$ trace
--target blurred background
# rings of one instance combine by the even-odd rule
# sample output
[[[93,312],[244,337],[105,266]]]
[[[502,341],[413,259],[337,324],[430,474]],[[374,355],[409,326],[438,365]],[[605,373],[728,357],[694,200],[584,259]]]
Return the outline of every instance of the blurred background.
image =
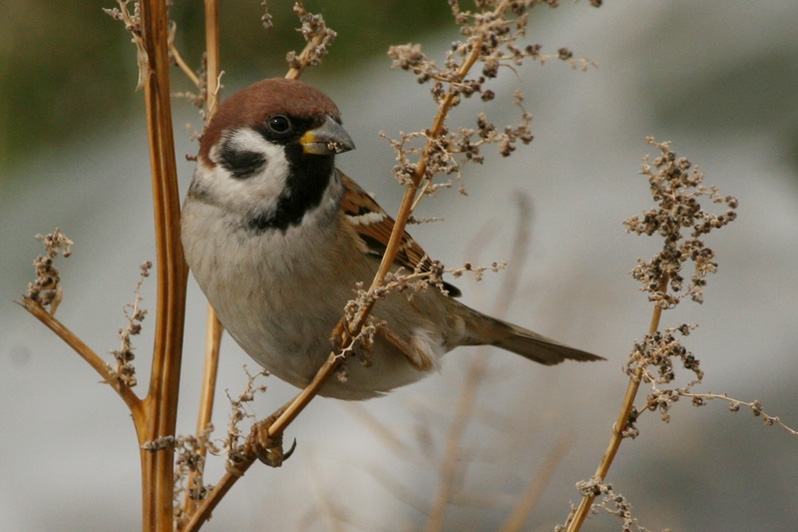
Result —
[[[721,265],[706,289],[704,306],[686,303],[663,317],[664,326],[696,321],[700,326],[685,342],[706,371],[704,389],[762,402],[768,412],[798,427],[795,381],[798,374],[798,98],[798,4],[790,0],[753,3],[739,0],[669,1],[617,0],[595,10],[587,1],[532,9],[528,40],[551,53],[564,46],[599,65],[581,73],[556,60],[504,71],[493,87],[499,98],[484,110],[497,125],[517,123],[511,92],[523,89],[536,140],[506,160],[489,150],[486,165],[465,168],[466,197],[451,189],[424,203],[421,215],[443,216],[445,221],[410,228],[427,251],[450,266],[508,260],[518,220],[518,193],[531,202],[531,248],[526,257],[480,283],[459,279],[467,304],[491,310],[501,284],[514,271],[521,279],[507,317],[515,322],[608,358],[609,362],[541,367],[504,352],[493,352],[462,445],[445,530],[498,530],[523,491],[557,449],[565,452],[524,530],[553,530],[579,498],[573,484],[594,474],[627,384],[621,367],[634,341],[646,333],[652,307],[627,274],[638,257],[650,257],[659,242],[625,234],[620,221],[650,206],[647,184],[638,174],[642,156],[656,152],[643,137],[671,140],[673,149],[707,172],[706,182],[739,199],[738,221],[707,239]],[[58,261],[66,294],[57,316],[99,353],[117,348],[124,304],[132,302],[140,262],[155,259],[142,93],[136,93],[135,50],[122,26],[102,13],[107,4],[3,0],[0,11],[0,530],[136,530],[140,521],[139,467],[135,436],[124,405],[79,358],[13,301],[34,277],[31,263],[42,247],[33,237],[59,227],[76,242],[71,259]],[[295,456],[280,470],[254,466],[222,503],[204,530],[416,530],[422,528],[440,486],[436,471],[468,369],[479,352],[462,349],[447,356],[442,372],[386,397],[354,405],[317,399],[286,434],[299,442]],[[733,414],[717,401],[697,410],[684,401],[675,405],[669,425],[653,413],[641,417],[639,438],[625,442],[607,480],[633,504],[635,516],[650,530],[794,530],[798,514],[796,439],[743,411]],[[392,136],[429,126],[435,110],[426,88],[410,74],[389,70],[388,45],[422,41],[427,55],[440,61],[457,34],[444,1],[306,1],[307,9],[321,13],[339,36],[322,66],[303,75],[335,99],[358,149],[339,158],[339,165],[394,212],[402,192],[389,173],[395,157],[380,131]],[[222,5],[224,95],[261,78],[284,75],[286,51],[303,47],[289,2],[270,2],[275,28],[267,33],[260,27],[261,2],[237,0]],[[204,333],[205,303],[191,279],[179,426],[181,434],[194,431]],[[177,1],[172,8],[180,49],[191,65],[199,64],[203,35],[202,4]],[[203,123],[188,101],[177,99],[173,108],[183,191],[194,167],[181,156],[197,152],[189,134]],[[225,337],[219,388],[237,397],[255,364]],[[265,378],[266,391],[251,408],[262,419],[296,391],[274,378]],[[146,391],[152,315],[135,341],[141,394]],[[584,530],[620,530],[618,518],[597,514]],[[456,113],[453,124],[471,124],[478,106],[469,102]],[[214,420],[220,431],[226,426],[229,406],[220,392]],[[144,305],[154,311],[153,277],[143,288]],[[208,483],[222,475],[221,458],[208,465]],[[191,89],[176,68],[173,90]]]

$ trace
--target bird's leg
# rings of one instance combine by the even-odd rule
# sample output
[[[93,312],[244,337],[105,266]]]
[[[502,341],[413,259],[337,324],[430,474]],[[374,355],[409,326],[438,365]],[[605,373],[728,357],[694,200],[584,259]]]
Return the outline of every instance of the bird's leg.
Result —
[[[348,339],[353,337],[349,328],[348,320],[344,318],[339,321],[334,328],[330,337],[330,341],[333,349],[336,353],[340,353],[343,346]]]

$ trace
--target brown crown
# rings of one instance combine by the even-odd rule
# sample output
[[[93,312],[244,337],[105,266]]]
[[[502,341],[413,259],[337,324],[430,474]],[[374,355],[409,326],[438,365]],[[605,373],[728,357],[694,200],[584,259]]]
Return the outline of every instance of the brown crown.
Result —
[[[199,156],[207,161],[207,156],[211,147],[216,144],[224,131],[249,125],[253,126],[262,123],[269,117],[280,114],[306,118],[324,114],[339,117],[339,110],[332,100],[321,91],[302,81],[283,78],[273,78],[263,80],[232,94],[222,103],[203,133],[200,145]]]

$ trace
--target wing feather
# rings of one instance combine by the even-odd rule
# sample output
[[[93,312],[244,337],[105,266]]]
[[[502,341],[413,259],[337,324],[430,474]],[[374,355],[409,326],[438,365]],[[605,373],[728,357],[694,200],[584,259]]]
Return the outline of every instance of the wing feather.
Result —
[[[341,178],[345,191],[341,206],[347,220],[352,226],[365,244],[367,252],[381,259],[387,247],[395,222],[380,206],[377,202],[354,181],[339,170]],[[398,266],[414,271],[417,269],[424,272],[430,271],[433,263],[418,243],[405,231],[402,236],[398,252],[394,262]],[[461,295],[460,290],[448,283],[444,283],[446,289],[453,298]]]

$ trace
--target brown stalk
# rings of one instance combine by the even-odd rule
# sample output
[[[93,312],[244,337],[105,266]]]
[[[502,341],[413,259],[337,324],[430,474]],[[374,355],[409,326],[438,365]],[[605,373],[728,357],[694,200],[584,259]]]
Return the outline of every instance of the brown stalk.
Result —
[[[197,510],[190,518],[181,531],[182,532],[196,532],[211,516],[213,511],[237,481],[254,462],[255,457],[248,457],[245,462],[238,464],[235,472],[227,472],[219,482],[202,502]]]
[[[180,208],[173,134],[169,85],[169,24],[165,0],[147,0],[140,3],[141,34],[135,36],[139,49],[140,83],[144,87],[152,179],[157,263],[157,300],[155,336],[150,384],[147,396],[142,400],[117,378],[101,358],[76,336],[37,303],[25,297],[20,304],[55,333],[87,361],[120,396],[130,409],[139,443],[142,474],[142,529],[149,532],[172,532],[173,507],[173,450],[169,448],[152,451],[143,449],[144,444],[175,433],[183,332],[187,271],[180,242],[179,218]]]
[[[141,3],[141,37],[147,56],[146,70],[143,75],[152,178],[158,279],[157,283],[158,291],[154,349],[149,391],[144,401],[144,419],[134,419],[140,445],[161,437],[174,436],[176,422],[182,349],[187,270],[181,247],[179,223],[180,207],[171,112],[169,73],[169,24],[166,2],[161,0],[148,0]],[[142,472],[143,530],[160,532],[173,531],[173,449],[167,448],[156,451],[141,450]]]
[[[221,338],[224,330],[213,309],[209,303],[207,311],[206,334],[206,344],[204,368],[196,429],[196,436],[199,441],[210,425],[212,420],[214,400],[216,391]],[[190,515],[198,508],[198,501],[191,498],[188,489],[184,501],[183,507],[185,515]],[[187,477],[186,484],[189,488],[194,485],[196,481],[203,479],[204,466],[201,471],[191,471]],[[203,445],[196,451],[204,459],[207,455],[207,446]]]
[[[604,481],[624,438],[623,434],[626,428],[642,378],[643,367],[641,365],[630,378],[624,398],[617,418],[613,426],[611,438],[593,478],[597,478]],[[591,509],[596,496],[593,494],[588,494],[583,496],[579,506],[568,522],[567,532],[578,532]],[[655,305],[648,334],[652,335],[658,330],[662,311],[660,305]],[[660,283],[660,291],[664,293],[667,289],[668,279],[667,273]]]
[[[205,359],[196,430],[198,440],[211,424],[218,372],[220,346],[223,328],[210,304],[208,304],[207,310]],[[218,0],[205,0],[206,60],[206,95],[207,121],[211,120],[217,109],[220,101],[219,78],[221,70],[220,63],[220,50]],[[187,490],[183,505],[184,514],[190,515],[196,511],[199,502],[190,497]],[[202,480],[202,473],[198,471],[191,471],[186,480],[186,486],[191,487],[198,479]],[[198,450],[198,454],[204,458],[207,454],[207,447],[203,445]]]
[[[218,0],[205,0],[206,58],[206,63],[207,77],[206,81],[207,95],[206,104],[209,110],[208,121],[211,118],[218,106],[219,100],[219,92],[218,88],[219,76],[221,71],[220,60],[220,46]]]
[[[108,364],[76,335],[39,304],[28,297],[23,297],[21,301],[14,301],[24,308],[59,337],[99,373],[104,382],[108,383],[119,395],[128,407],[134,420],[142,418],[143,414],[142,407],[142,401],[136,395],[131,388],[115,377]]]

